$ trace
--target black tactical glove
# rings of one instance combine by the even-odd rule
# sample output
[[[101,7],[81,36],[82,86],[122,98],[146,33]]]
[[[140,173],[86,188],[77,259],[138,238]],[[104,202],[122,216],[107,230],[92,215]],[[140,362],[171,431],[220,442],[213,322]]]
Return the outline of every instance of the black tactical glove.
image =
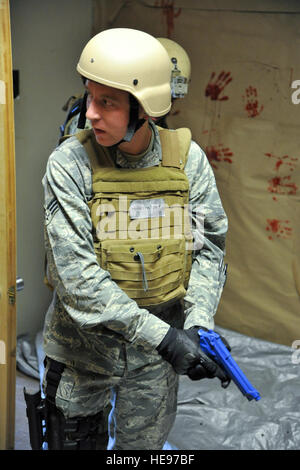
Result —
[[[227,388],[231,381],[230,377],[226,373],[212,358],[209,357],[210,363],[205,365],[197,364],[193,367],[188,370],[188,375],[191,380],[199,380],[203,378],[212,378],[217,377],[221,380],[221,385],[223,388]],[[200,337],[198,333],[199,329],[207,331],[207,328],[199,326],[195,326],[184,331],[188,333],[189,337],[195,341],[200,341]],[[220,337],[228,350],[231,351],[231,347],[227,341],[224,337],[220,335]],[[202,354],[206,354],[203,351]],[[209,356],[205,355],[207,358]]]
[[[160,344],[156,349],[160,355],[172,365],[177,374],[183,375],[188,373],[189,369],[203,362],[201,351],[199,347],[199,341],[197,341],[187,333],[187,330],[182,330],[171,327],[170,328]]]
[[[228,378],[221,368],[202,351],[199,345],[199,336],[197,332],[200,327],[194,327],[188,330],[181,330],[170,327],[166,335],[160,344],[156,349],[161,356],[171,364],[176,372],[181,375],[187,375],[193,380],[198,380],[202,378],[212,378],[217,376],[224,384],[228,379]]]

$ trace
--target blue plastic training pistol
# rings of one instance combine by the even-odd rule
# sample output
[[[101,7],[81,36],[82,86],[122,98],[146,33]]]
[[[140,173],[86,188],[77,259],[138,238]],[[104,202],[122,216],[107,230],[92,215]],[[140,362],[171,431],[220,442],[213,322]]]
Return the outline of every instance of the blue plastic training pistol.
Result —
[[[227,348],[224,344],[219,334],[212,330],[207,330],[199,329],[198,333],[200,338],[200,346],[204,353],[206,354],[218,363],[227,373],[240,390],[246,397],[250,401],[254,399],[257,401],[261,399],[259,392],[254,388],[245,375],[233,359]]]

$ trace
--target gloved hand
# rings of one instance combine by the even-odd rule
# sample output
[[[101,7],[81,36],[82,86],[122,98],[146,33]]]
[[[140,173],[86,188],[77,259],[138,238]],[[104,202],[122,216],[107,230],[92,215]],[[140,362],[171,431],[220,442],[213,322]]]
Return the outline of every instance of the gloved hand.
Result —
[[[188,374],[187,374],[191,380],[199,380],[203,378],[212,378],[217,377],[221,380],[221,385],[223,388],[227,388],[231,381],[230,377],[226,373],[212,358],[209,358],[210,362],[205,366],[197,364],[193,367],[189,369]],[[185,331],[188,333],[189,337],[200,344],[200,337],[198,333],[199,329],[207,331],[207,328],[199,326],[194,326]],[[228,350],[231,351],[231,347],[227,341],[224,337],[220,335],[220,337]],[[202,354],[206,354],[203,351]],[[205,355],[207,358],[209,356]]]
[[[222,382],[228,381],[228,378],[221,368],[201,350],[199,343],[199,336],[197,332],[200,327],[194,327],[188,330],[181,330],[170,327],[166,335],[160,344],[156,349],[161,356],[171,364],[176,372],[181,375],[187,375],[193,380],[198,380],[202,378],[211,378],[218,376]]]

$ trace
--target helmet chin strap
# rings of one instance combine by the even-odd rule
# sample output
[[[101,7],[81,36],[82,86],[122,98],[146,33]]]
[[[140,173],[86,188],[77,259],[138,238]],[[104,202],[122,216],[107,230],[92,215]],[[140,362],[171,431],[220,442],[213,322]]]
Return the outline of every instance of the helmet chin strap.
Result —
[[[85,91],[81,105],[80,112],[78,120],[77,128],[82,129],[86,128],[85,127],[86,119],[86,113],[87,109],[86,105],[88,93],[86,92]]]
[[[135,99],[133,95],[129,94],[130,112],[129,121],[126,134],[125,135],[117,144],[114,145],[118,146],[120,143],[125,142],[130,142],[132,139],[136,131],[144,124],[145,120],[144,118],[140,119],[139,116],[139,104],[137,100]]]
[[[111,147],[116,147],[124,142],[130,142],[137,131],[140,127],[144,124],[145,120],[144,118],[140,119],[139,116],[139,104],[133,95],[129,94],[130,112],[129,117],[129,121],[126,134],[121,140]],[[86,121],[86,113],[87,109],[86,106],[87,96],[87,92],[85,92],[82,103],[77,127],[80,129],[84,129]]]

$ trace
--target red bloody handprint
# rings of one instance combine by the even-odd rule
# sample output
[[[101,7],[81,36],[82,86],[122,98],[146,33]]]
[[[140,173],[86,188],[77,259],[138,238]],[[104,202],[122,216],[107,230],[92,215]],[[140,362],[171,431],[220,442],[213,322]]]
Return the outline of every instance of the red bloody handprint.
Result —
[[[218,169],[216,162],[221,162],[223,161],[228,163],[232,163],[232,159],[233,153],[228,147],[223,146],[223,144],[218,144],[217,146],[211,145],[206,147],[205,150],[206,155],[211,165],[214,169]]]
[[[230,76],[230,72],[228,72],[222,71],[215,80],[216,73],[212,72],[209,83],[207,85],[205,91],[205,96],[211,98],[211,100],[224,101],[229,99],[228,96],[220,96],[225,87],[231,82],[233,78]]]
[[[281,238],[285,239],[289,238],[292,234],[292,228],[287,225],[290,224],[290,221],[286,220],[271,219],[267,219],[267,222],[266,231],[269,232],[269,237],[268,235],[269,240],[273,240],[277,238]]]
[[[172,33],[174,29],[174,18],[177,18],[181,13],[181,8],[178,8],[176,12],[175,13],[174,6],[174,0],[156,0],[155,5],[155,6],[159,6],[162,10],[163,15],[166,19],[167,29],[167,37],[170,38]]]
[[[261,105],[259,110],[259,105],[257,97],[258,96],[257,91],[257,89],[251,86],[245,89],[246,95],[247,96],[243,96],[243,99],[246,100],[245,109],[247,111],[248,117],[252,117],[252,118],[257,116],[263,111],[264,107],[265,106]]]
[[[268,191],[272,193],[279,194],[295,195],[297,191],[298,187],[295,183],[291,182],[291,176],[289,175],[287,176],[283,176],[281,177],[277,176],[273,178],[272,178],[268,181],[269,183]],[[276,198],[273,199],[276,200]]]
[[[264,153],[269,158],[275,159],[275,163],[274,170],[277,175],[268,180],[269,185],[267,189],[269,192],[274,194],[273,199],[274,201],[278,201],[275,195],[296,195],[298,187],[291,179],[291,175],[283,174],[284,175],[279,175],[282,170],[293,172],[297,166],[298,158],[294,157],[290,157],[287,155],[282,156],[284,157],[279,157],[271,153]]]
[[[287,155],[285,155],[281,157],[279,157],[271,153],[265,153],[265,157],[266,156],[270,158],[274,158],[276,161],[274,170],[278,171],[281,166],[287,166],[291,172],[296,168],[297,164],[298,158],[294,157],[290,157]]]

